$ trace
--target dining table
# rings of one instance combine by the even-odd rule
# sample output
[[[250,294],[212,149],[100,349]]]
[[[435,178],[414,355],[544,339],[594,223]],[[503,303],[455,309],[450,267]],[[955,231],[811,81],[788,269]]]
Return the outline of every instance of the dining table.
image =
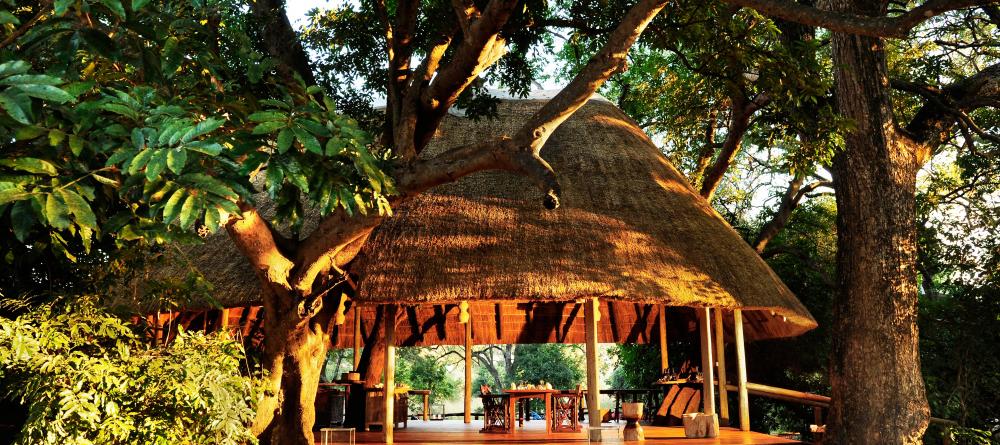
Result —
[[[517,406],[520,401],[530,399],[539,399],[543,400],[544,406],[546,433],[551,433],[551,423],[552,401],[553,394],[557,394],[562,391],[554,389],[507,389],[502,392],[509,396],[509,416],[511,433],[514,429],[515,419],[517,419]],[[518,420],[518,426],[523,427],[523,418]]]

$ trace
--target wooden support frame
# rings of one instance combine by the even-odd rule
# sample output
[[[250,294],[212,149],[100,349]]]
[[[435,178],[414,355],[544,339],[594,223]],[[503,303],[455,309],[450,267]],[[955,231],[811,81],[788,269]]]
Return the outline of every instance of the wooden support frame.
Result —
[[[717,373],[719,397],[719,403],[720,425],[729,425],[730,420],[727,384],[726,356],[725,351],[725,340],[723,324],[723,309],[717,307],[714,311],[715,339],[715,354],[717,366]]]
[[[739,401],[739,407],[740,429],[743,431],[750,431],[749,410],[747,384],[745,343],[744,339],[742,310],[738,309],[733,311],[734,319],[734,342],[736,347],[737,367],[737,386]]]
[[[464,355],[465,377],[464,400],[464,424],[470,424],[472,420],[472,393],[473,377],[472,373],[473,359],[472,328],[472,323],[470,318],[465,324],[465,342]]]
[[[598,320],[599,302],[598,298],[594,297],[584,301],[586,345],[587,397],[589,431],[590,441],[593,442],[602,440],[601,432],[600,387],[598,372]]]
[[[353,371],[357,372],[360,363],[362,342],[361,327],[361,309],[356,303],[353,308],[354,316],[354,323],[353,330],[354,328],[353,347]]]
[[[383,423],[383,440],[385,444],[393,444],[393,432],[395,424],[394,414],[395,390],[395,337],[396,305],[385,305],[384,332],[386,341],[385,352],[383,397],[384,402]]]
[[[667,337],[666,320],[666,313],[667,305],[660,305],[658,313],[659,340],[660,356],[660,364],[661,372],[666,371],[669,367],[668,341]]]
[[[700,338],[702,362],[703,390],[703,411],[707,414],[716,414],[714,382],[714,363],[712,351],[711,312],[710,308],[706,307],[699,310],[699,317],[701,338]]]

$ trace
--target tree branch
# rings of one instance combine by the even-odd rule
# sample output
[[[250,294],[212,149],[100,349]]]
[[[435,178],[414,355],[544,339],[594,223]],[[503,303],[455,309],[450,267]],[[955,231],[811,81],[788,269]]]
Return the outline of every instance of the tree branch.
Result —
[[[891,17],[876,17],[855,15],[825,10],[801,4],[791,0],[723,0],[728,3],[739,6],[752,8],[764,14],[810,26],[823,27],[831,31],[876,37],[904,38],[911,29],[931,18],[949,11],[991,4],[996,0],[929,0],[917,7],[900,15]]]
[[[308,85],[314,85],[316,82],[308,56],[301,44],[300,40],[290,23],[282,0],[258,0],[250,3],[253,16],[257,19],[263,28],[262,33],[265,48],[270,56],[279,62],[277,69],[286,84],[292,88],[297,88],[298,84],[295,80],[296,73]]]
[[[770,98],[766,93],[752,100],[747,100],[740,92],[731,97],[732,109],[731,116],[726,136],[716,160],[708,170],[704,177],[700,191],[700,195],[710,201],[722,180],[741,148],[741,142],[750,125],[750,119],[756,111],[770,103]]]
[[[770,220],[764,225],[752,244],[755,251],[759,254],[763,254],[767,245],[785,226],[788,222],[793,212],[805,196],[820,187],[832,187],[832,182],[828,181],[818,181],[802,187],[805,179],[804,175],[796,175],[789,184],[778,208]]]

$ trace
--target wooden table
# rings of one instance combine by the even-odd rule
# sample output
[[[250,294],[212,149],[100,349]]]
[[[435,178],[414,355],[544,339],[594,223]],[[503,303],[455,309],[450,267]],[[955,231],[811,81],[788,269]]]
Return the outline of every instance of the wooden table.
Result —
[[[516,415],[517,405],[520,400],[531,399],[542,399],[544,402],[546,434],[551,432],[551,417],[552,395],[562,392],[561,390],[533,389],[519,389],[515,390],[504,390],[504,394],[509,395],[509,411],[511,430],[513,432]],[[519,425],[523,427],[523,419]]]
[[[429,395],[431,394],[431,390],[415,390],[411,389],[408,393],[415,395],[422,395],[423,399],[423,406],[422,417],[424,421],[429,421]]]

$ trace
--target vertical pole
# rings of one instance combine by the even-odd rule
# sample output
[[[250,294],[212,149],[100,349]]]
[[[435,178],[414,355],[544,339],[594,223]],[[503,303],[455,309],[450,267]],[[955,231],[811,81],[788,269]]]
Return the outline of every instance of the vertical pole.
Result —
[[[472,373],[472,332],[471,319],[465,323],[465,372],[464,410],[464,423],[471,424],[472,396],[472,386],[473,382]]]
[[[715,347],[719,396],[719,402],[720,424],[728,426],[730,417],[729,412],[728,394],[726,386],[727,381],[726,366],[726,362],[723,323],[723,312],[721,308],[717,308],[714,312],[715,332]]]
[[[396,309],[395,305],[390,304],[385,306],[385,318],[384,333],[386,341],[385,352],[384,377],[384,400],[383,433],[384,443],[389,444],[393,444],[394,416],[395,388],[395,329]]]
[[[591,441],[601,441],[601,419],[599,399],[600,393],[600,385],[598,375],[597,348],[598,329],[597,314],[599,310],[598,300],[595,296],[584,303],[585,307],[586,362],[587,376],[587,399],[590,437]]]
[[[362,338],[361,331],[361,309],[355,304],[353,309],[354,315],[354,331],[353,354],[353,371],[357,372],[360,363]]]
[[[714,361],[712,355],[712,346],[711,319],[710,308],[706,307],[700,310],[699,321],[700,321],[702,365],[703,385],[703,411],[707,414],[712,414],[716,413],[714,388],[714,371],[713,373]]]
[[[746,367],[745,347],[744,338],[742,312],[739,308],[734,311],[734,331],[737,361],[739,404],[740,428],[743,431],[750,431]]]
[[[666,310],[666,305],[660,305],[658,316],[659,334],[660,358],[661,372],[665,371],[669,368],[668,351],[667,337],[666,322],[666,318],[665,314]]]

